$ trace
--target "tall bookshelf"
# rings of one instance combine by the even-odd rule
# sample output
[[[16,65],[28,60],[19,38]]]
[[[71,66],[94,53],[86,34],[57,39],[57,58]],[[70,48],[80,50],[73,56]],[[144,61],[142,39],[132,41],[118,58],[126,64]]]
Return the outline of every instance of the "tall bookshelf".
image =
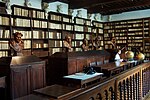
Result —
[[[150,36],[149,38],[145,38],[144,41],[144,50],[145,58],[148,60],[150,60]]]
[[[66,35],[67,35],[71,36],[72,40],[72,44],[74,51],[81,51],[81,46],[83,38],[87,38],[89,40],[95,39],[96,36],[100,37],[101,50],[102,49],[112,49],[110,42],[112,36],[116,37],[117,47],[119,49],[125,46],[127,47],[127,50],[134,50],[131,48],[135,48],[137,49],[141,52],[145,53],[148,58],[149,56],[149,43],[144,39],[150,37],[150,18],[146,18],[130,20],[126,20],[109,22],[104,22],[104,23],[96,21],[92,21],[89,19],[82,18],[78,17],[74,17],[74,22],[72,22],[72,16],[54,12],[50,12],[48,13],[48,17],[46,19],[45,11],[43,10],[27,7],[25,7],[17,5],[12,5],[12,15],[4,14],[0,14],[0,48],[1,46],[0,52],[0,56],[7,56],[11,55],[8,41],[9,42],[10,38],[12,38],[12,33],[19,32],[23,33],[24,48],[23,53],[26,55],[35,55],[39,57],[45,57],[55,53],[56,52],[62,52],[63,48],[63,40],[64,40]]]
[[[31,17],[31,21],[32,33],[32,54],[37,56],[40,57],[44,57],[48,56],[48,51],[49,53],[48,46],[48,36],[47,32],[48,34],[47,30],[48,32],[47,26],[47,22],[48,20],[46,18],[45,11],[43,10],[37,9],[33,9],[33,8],[29,10],[33,13],[33,17]]]
[[[92,22],[94,29],[95,27],[96,32],[94,32],[95,35],[94,36],[99,38],[100,46],[100,50],[104,49],[104,38],[103,27],[103,23],[98,21],[94,21]]]
[[[72,39],[73,41],[74,39],[73,29],[72,16],[64,14],[53,12],[49,12],[48,15],[48,26],[49,42],[49,53],[50,55],[55,53],[56,52],[62,52],[63,48],[63,40],[64,40],[66,35],[69,35]]]
[[[12,27],[13,33],[17,32],[21,32],[23,35],[22,40],[23,38],[24,43],[24,47],[23,54],[28,55],[35,55],[39,57],[43,57],[48,56],[48,44],[47,27],[47,19],[45,17],[45,11],[43,10],[27,7],[16,5],[12,5]]]
[[[135,51],[132,49],[137,49],[142,52],[143,50],[143,19],[135,19],[137,20],[133,19],[135,20],[128,20],[127,23],[128,31],[127,38],[128,36],[127,40],[127,44],[128,50],[130,50]]]
[[[81,51],[82,40],[85,38],[85,34],[84,29],[85,31],[85,19],[80,17],[74,17],[74,36],[75,34],[74,39],[74,45],[75,51]],[[86,37],[90,37],[88,36],[86,36]]]
[[[93,34],[94,34],[93,31],[94,30],[93,27],[91,19],[83,19],[85,20],[84,27],[84,37],[89,40],[91,40],[93,38]],[[96,29],[95,28],[95,30],[96,30]],[[96,35],[94,35],[94,36],[95,36]]]
[[[112,45],[110,44],[111,38],[112,37],[116,36],[114,35],[115,33],[115,23],[111,22],[107,22],[105,23],[104,24],[104,48],[107,49],[112,49]]]
[[[145,55],[145,58],[149,60],[150,60],[150,18],[146,18],[144,19],[143,20],[143,25],[144,23],[143,27],[144,31],[143,29],[144,35],[143,33],[144,38],[143,43],[143,48],[144,50],[143,51]]]
[[[72,16],[70,15],[62,14],[62,38],[64,41],[65,37],[65,36],[69,35],[72,39],[72,44],[74,52],[75,51],[74,46],[74,42],[75,44],[74,39],[75,39],[74,32],[74,23],[72,21]]]
[[[116,21],[104,23],[104,41],[105,49],[111,49],[111,47],[109,45],[110,37],[114,36],[116,37],[117,47],[119,49],[120,49],[125,46],[127,47],[127,50],[131,50],[137,54],[139,51],[145,54],[146,55],[146,59],[148,59],[150,56],[150,50],[149,46],[150,47],[148,39],[149,41],[150,37],[150,18],[144,18],[140,19],[125,20],[121,21]]]
[[[128,30],[127,21],[122,21],[120,22],[118,21],[113,24],[115,24],[114,28],[115,26],[115,30],[114,33],[115,31],[114,37],[116,37],[116,41],[117,47],[118,49],[122,49],[123,47],[127,46],[127,41],[128,33],[127,35]]]
[[[48,15],[48,27],[49,39],[48,43],[49,41],[49,53],[50,55],[56,52],[62,52],[62,36],[61,32],[62,28],[62,18],[61,14],[53,12],[49,12]]]
[[[11,19],[10,15],[6,14],[0,14],[0,57],[2,57],[11,55],[11,52],[9,47],[9,43],[11,35]]]

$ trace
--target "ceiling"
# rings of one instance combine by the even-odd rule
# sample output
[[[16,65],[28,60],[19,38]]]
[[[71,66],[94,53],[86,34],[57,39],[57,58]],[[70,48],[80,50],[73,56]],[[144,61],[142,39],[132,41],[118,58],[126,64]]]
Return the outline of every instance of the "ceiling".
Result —
[[[116,14],[129,11],[134,11],[139,10],[150,9],[150,0],[44,0],[42,1],[48,2],[52,2],[57,1],[64,2],[69,4],[69,9],[76,9],[83,8],[87,9],[88,13],[99,13],[103,15],[107,15]]]

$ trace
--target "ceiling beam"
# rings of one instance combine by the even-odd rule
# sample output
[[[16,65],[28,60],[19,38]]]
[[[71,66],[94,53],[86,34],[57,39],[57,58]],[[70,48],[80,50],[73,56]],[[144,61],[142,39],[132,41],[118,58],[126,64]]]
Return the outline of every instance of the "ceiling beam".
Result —
[[[69,0],[69,5],[71,9],[84,8],[88,8],[94,6],[102,5],[103,4],[107,4],[115,2],[126,1],[124,0]]]
[[[105,13],[110,12],[108,13],[116,11],[115,12],[127,11],[129,9],[130,11],[130,9],[135,7],[139,7],[144,6],[142,7],[146,6],[150,6],[150,1],[148,0],[144,0],[144,1],[129,3],[131,4],[124,5],[118,6],[120,5],[116,6],[118,5],[114,6],[104,8],[106,7],[104,5],[103,9],[101,5],[100,5],[89,8],[88,7],[88,12],[91,13],[101,13],[99,12]]]

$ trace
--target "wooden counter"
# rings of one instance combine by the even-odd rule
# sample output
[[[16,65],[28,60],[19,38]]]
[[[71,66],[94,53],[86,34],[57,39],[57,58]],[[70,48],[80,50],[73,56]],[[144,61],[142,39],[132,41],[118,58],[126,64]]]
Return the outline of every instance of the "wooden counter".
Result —
[[[43,61],[37,57],[35,56],[16,56],[12,57],[1,57],[0,60],[0,76],[6,76],[7,95],[8,100],[10,100],[23,96],[27,95],[33,92],[34,89],[42,88],[42,87],[46,86],[45,68],[45,61]]]
[[[121,72],[133,67],[137,65],[138,63],[138,61],[130,61],[126,62],[114,61],[116,62],[106,63],[108,64],[98,65],[94,66],[94,70],[95,68],[97,72],[100,72],[104,73],[104,76],[110,77],[110,76],[118,74]]]
[[[70,75],[75,73],[82,72],[84,67],[86,66],[90,66],[93,62],[94,63],[100,62],[105,63],[109,61],[110,55],[107,51],[101,50],[103,51],[97,50],[99,51],[93,51],[77,52],[70,52],[66,53],[62,52],[58,52],[49,57],[48,61],[47,74],[47,79],[48,85],[49,85],[57,83],[62,83],[61,80],[63,76]]]
[[[128,69],[117,74],[102,80],[96,84],[89,86],[90,87],[76,89],[76,88],[57,85],[54,85],[39,89],[34,91],[37,95],[45,96],[50,100],[98,100],[96,99],[101,100],[142,100],[150,90],[150,74],[149,76],[150,70],[150,62],[146,62],[141,64],[139,62],[138,65],[131,67]],[[130,67],[130,64],[129,65]]]
[[[66,83],[68,83],[66,84],[72,87],[73,85],[73,87],[86,88],[86,87],[95,83],[99,81],[100,81],[100,80],[102,77],[103,73],[98,73],[90,74],[80,73],[76,73],[71,75],[65,76],[62,78],[65,80],[62,80]]]

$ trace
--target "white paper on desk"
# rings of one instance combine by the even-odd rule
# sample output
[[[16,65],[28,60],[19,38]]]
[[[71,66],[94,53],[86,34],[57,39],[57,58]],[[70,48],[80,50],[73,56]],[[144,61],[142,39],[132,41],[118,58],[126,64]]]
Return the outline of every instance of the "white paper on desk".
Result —
[[[97,73],[93,74],[84,74],[82,75],[76,74],[65,76],[64,77],[64,78],[68,78],[77,79],[84,80],[95,77],[96,76],[103,75],[103,73]]]

